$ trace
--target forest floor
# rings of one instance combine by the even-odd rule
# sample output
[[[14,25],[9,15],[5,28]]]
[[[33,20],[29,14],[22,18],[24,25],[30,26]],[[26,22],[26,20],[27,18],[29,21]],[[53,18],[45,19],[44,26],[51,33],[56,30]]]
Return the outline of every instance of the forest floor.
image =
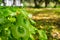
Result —
[[[33,15],[32,18],[32,19],[36,21],[36,26],[38,29],[42,28],[40,29],[44,29],[48,30],[48,28],[53,28],[51,30],[51,34],[53,38],[52,40],[53,40],[57,39],[56,40],[60,39],[60,8],[37,8],[39,9],[35,8],[36,9],[32,8],[27,8],[27,10],[26,8],[27,12],[31,13]],[[50,40],[51,40],[51,39],[50,38]]]

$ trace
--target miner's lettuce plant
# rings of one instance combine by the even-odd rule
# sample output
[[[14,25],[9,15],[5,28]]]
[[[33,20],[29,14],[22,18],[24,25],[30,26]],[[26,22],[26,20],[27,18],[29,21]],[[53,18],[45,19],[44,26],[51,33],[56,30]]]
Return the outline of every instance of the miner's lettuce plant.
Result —
[[[43,30],[39,30],[32,25],[32,24],[36,24],[35,23],[31,18],[30,19],[28,15],[30,14],[26,12],[26,10],[21,8],[20,10],[20,8],[10,7],[0,7],[0,40],[36,40],[34,36],[36,34],[36,30],[39,35],[38,38],[40,40],[47,40],[47,36],[45,31]]]

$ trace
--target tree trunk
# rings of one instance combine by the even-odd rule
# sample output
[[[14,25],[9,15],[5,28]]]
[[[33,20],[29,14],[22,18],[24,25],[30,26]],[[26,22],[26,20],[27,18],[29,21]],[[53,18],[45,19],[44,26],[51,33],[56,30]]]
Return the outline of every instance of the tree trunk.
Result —
[[[35,7],[39,7],[38,3],[37,5],[38,0],[34,0]]]
[[[3,6],[6,6],[6,4],[4,0],[2,0]]]
[[[45,0],[45,7],[47,7],[50,1],[49,0]]]
[[[13,5],[15,5],[16,0],[13,0]]]
[[[20,0],[20,3],[24,2],[22,1],[24,0]]]

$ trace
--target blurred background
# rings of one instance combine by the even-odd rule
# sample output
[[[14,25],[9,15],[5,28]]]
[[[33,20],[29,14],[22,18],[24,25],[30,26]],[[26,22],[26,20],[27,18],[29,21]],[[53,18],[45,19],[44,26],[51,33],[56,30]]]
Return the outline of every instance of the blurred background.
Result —
[[[50,8],[50,7],[53,8],[58,7],[59,9],[60,5],[60,0],[0,0],[0,6],[15,6],[13,5],[18,6],[23,6],[23,2],[24,3],[26,7],[35,7],[40,8],[38,7],[43,8],[45,7]]]
[[[36,23],[36,25],[33,25],[38,29],[42,29],[46,30],[46,33],[48,37],[48,40],[60,40],[60,0],[0,0],[0,6],[15,6],[11,8],[12,9],[16,9],[17,11],[17,7],[16,6],[18,6],[20,10],[20,7],[26,7],[26,11],[31,14],[32,14],[32,18]],[[14,8],[14,7],[15,7],[16,8]]]

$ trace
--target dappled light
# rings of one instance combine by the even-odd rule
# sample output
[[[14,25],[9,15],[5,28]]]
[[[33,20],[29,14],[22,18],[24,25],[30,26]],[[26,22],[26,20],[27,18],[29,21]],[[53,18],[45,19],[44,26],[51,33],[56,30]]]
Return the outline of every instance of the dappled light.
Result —
[[[0,0],[0,40],[60,40],[60,0]]]

